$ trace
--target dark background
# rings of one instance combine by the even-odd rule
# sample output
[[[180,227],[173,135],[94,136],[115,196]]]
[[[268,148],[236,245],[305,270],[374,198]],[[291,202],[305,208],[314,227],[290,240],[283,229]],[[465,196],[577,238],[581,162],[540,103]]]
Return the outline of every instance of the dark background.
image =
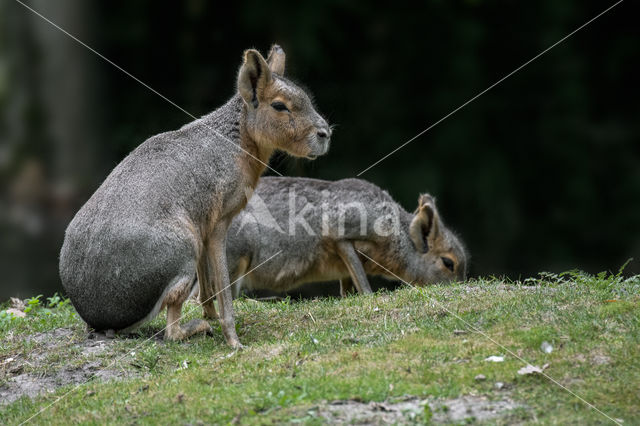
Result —
[[[232,96],[243,49],[253,46],[266,53],[272,41],[281,44],[287,53],[287,74],[310,88],[320,109],[336,127],[330,154],[313,162],[276,156],[271,164],[284,174],[334,179],[352,177],[614,3],[576,0],[521,2],[471,0],[463,1],[430,0],[406,7],[395,1],[378,10],[367,2],[288,3],[255,1],[237,2],[224,11],[218,1],[53,1],[39,0],[28,4],[197,117],[207,113]],[[472,255],[471,276],[503,275],[516,279],[547,270],[556,272],[576,268],[592,272],[618,269],[628,258],[635,257],[625,272],[640,274],[640,107],[638,81],[640,62],[637,16],[627,0],[362,176],[388,190],[406,209],[413,210],[420,191],[436,194],[442,216],[465,240]],[[28,296],[60,290],[56,259],[67,223],[110,171],[132,149],[153,134],[180,127],[191,118],[12,0],[0,0],[0,301],[11,295]]]

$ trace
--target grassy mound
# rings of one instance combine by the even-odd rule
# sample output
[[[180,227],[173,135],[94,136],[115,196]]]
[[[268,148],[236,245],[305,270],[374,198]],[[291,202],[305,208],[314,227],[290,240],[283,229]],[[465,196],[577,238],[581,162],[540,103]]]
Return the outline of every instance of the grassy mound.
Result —
[[[87,339],[84,324],[65,301],[33,302],[24,319],[0,313],[0,424],[17,424],[32,417],[32,423],[61,424],[77,422],[209,424],[235,422],[257,424],[280,422],[324,423],[329,422],[400,423],[426,422],[447,423],[474,422],[497,424],[526,423],[611,423],[609,418],[630,424],[640,416],[640,278],[573,272],[517,282],[491,279],[417,289],[409,287],[362,297],[267,303],[244,299],[235,301],[238,332],[247,349],[234,353],[225,346],[218,326],[214,336],[198,336],[181,343],[162,342],[163,315],[129,337]],[[201,316],[201,309],[193,302],[185,306],[185,320]],[[520,374],[527,363],[540,368],[542,373]],[[503,362],[487,361],[490,356],[503,357]]]

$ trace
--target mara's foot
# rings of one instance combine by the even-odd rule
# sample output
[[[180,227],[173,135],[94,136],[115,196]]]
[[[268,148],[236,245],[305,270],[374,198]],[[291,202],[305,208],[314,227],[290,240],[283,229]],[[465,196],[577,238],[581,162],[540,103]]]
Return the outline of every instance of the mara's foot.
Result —
[[[208,302],[202,305],[203,311],[203,315],[204,319],[211,320],[218,320],[219,318],[214,305],[212,301],[211,303]]]
[[[213,331],[209,323],[205,321],[200,319],[196,319],[191,321],[183,326],[175,325],[166,329],[165,332],[165,340],[178,341],[183,340],[193,335],[198,333],[202,333],[213,334]]]
[[[241,343],[234,330],[231,332],[226,332],[225,334],[225,329],[223,326],[223,334],[227,343],[232,349],[236,350],[240,350],[244,348],[244,347]]]
[[[241,350],[245,348],[245,346],[244,345],[240,343],[240,341],[236,339],[236,340],[232,342],[228,342],[231,348],[235,350]]]
[[[205,310],[203,314],[203,318],[207,320],[218,320],[219,318],[219,317],[216,311],[214,309],[213,312],[208,312]]]
[[[211,326],[207,321],[200,319],[194,319],[186,324],[182,327],[188,337],[194,334],[203,333],[211,335],[213,334],[213,330]]]

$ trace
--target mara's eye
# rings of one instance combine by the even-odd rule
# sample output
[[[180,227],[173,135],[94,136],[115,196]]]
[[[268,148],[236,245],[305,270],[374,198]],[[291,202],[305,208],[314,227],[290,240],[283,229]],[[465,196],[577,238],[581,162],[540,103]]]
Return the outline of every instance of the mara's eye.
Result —
[[[274,102],[270,105],[277,111],[281,111],[279,112],[285,111],[289,111],[289,110],[286,105],[282,102],[281,102],[275,101],[277,102]]]
[[[452,272],[454,271],[454,261],[447,257],[442,257],[441,259],[445,267],[448,269]]]

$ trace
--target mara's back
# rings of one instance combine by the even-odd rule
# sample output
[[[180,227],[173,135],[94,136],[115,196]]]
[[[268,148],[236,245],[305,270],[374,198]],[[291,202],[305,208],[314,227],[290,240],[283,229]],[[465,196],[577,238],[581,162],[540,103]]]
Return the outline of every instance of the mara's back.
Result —
[[[385,240],[381,233],[375,231],[376,219],[400,218],[404,221],[407,214],[391,197],[387,192],[368,182],[358,179],[348,179],[332,181],[293,177],[263,177],[246,208],[234,218],[227,237],[227,253],[232,277],[261,265],[245,279],[245,287],[263,287],[275,290],[285,290],[296,284],[321,280],[339,279],[348,273],[337,257],[333,245],[340,240],[363,241]],[[383,227],[391,224],[382,222]]]

